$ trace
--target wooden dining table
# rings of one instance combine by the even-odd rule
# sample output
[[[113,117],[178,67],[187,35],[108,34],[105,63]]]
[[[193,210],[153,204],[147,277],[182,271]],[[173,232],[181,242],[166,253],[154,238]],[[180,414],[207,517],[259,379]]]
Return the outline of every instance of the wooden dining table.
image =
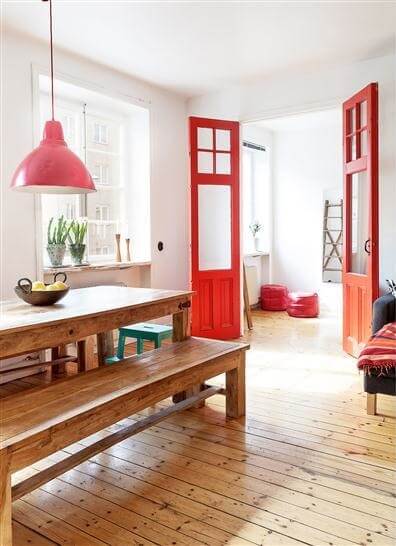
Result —
[[[52,348],[54,352],[70,343],[82,343],[91,336],[97,336],[98,365],[104,365],[106,357],[114,355],[113,330],[126,325],[172,315],[174,341],[180,341],[189,336],[191,299],[193,292],[183,291],[112,286],[97,286],[88,288],[72,289],[58,304],[43,307],[30,305],[18,299],[0,302],[0,360],[40,350]]]

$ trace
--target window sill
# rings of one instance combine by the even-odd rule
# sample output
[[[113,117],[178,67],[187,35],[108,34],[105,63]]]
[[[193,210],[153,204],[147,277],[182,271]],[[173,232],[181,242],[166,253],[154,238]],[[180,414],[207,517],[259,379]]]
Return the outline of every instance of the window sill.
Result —
[[[245,253],[244,256],[245,258],[250,257],[254,257],[269,256],[269,252],[267,251],[253,251],[251,252]]]
[[[79,273],[87,271],[91,272],[96,271],[121,270],[133,268],[138,267],[144,267],[151,266],[151,261],[145,262],[115,262],[95,263],[83,266],[69,266],[61,267],[57,268],[45,267],[43,269],[44,274],[54,274],[60,272],[60,271],[68,273]]]

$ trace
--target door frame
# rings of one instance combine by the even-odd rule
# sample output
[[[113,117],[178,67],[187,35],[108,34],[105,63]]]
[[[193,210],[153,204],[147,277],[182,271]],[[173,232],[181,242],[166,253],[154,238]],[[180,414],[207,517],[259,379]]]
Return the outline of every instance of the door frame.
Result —
[[[276,108],[270,108],[250,115],[242,116],[239,120],[241,127],[240,135],[241,147],[242,149],[242,144],[243,126],[255,122],[276,118],[296,115],[300,115],[338,108],[342,118],[342,110],[343,104],[347,99],[343,96],[337,96],[329,100],[326,100],[296,104],[284,107]],[[243,221],[242,212],[243,208],[242,204],[243,194],[241,190],[240,204],[241,208],[241,229],[242,231]],[[243,165],[241,158],[240,167],[241,171],[240,175],[242,181],[243,171],[242,173]],[[339,340],[341,348],[343,344],[343,335],[342,332]],[[243,260],[243,252],[242,247],[243,241],[241,232],[241,255]],[[342,303],[342,317],[344,312],[344,297]],[[270,248],[270,255],[272,251],[272,239],[271,237]],[[270,256],[270,276],[271,274],[271,254]],[[341,134],[340,136],[340,145],[342,146]],[[342,171],[339,176],[343,176]],[[272,217],[271,219],[271,229],[272,227]],[[243,312],[243,302],[241,306]]]

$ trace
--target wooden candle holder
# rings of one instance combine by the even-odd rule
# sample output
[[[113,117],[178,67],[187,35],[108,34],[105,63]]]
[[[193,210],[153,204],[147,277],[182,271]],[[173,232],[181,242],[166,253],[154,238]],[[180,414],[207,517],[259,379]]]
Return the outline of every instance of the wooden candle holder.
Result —
[[[133,261],[131,260],[130,245],[130,238],[126,238],[125,241],[126,245],[127,257],[127,261],[129,262]]]
[[[116,244],[116,262],[121,262],[122,260],[121,255],[120,242],[121,234],[117,234],[119,233],[115,234]]]

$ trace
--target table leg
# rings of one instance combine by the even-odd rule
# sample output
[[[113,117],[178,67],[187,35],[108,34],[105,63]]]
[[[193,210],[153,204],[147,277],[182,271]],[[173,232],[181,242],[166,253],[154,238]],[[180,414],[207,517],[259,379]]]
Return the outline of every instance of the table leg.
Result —
[[[246,359],[245,351],[240,351],[238,366],[230,371],[226,372],[226,416],[233,418],[237,418],[245,415],[245,357]]]
[[[186,339],[186,338],[190,337],[190,319],[191,315],[190,312],[190,308],[183,308],[182,310],[174,314],[173,315],[173,342],[182,341]]]
[[[114,344],[113,331],[106,331],[108,332],[97,333],[97,347],[98,363],[100,367],[106,364],[106,358],[109,357],[114,356]]]
[[[67,355],[66,345],[60,345],[60,346],[52,348],[51,351],[51,356],[52,360],[55,360],[62,357]],[[66,364],[58,364],[54,366],[52,366],[52,373],[56,375],[61,374],[65,374],[66,372]]]
[[[97,367],[97,363],[95,361],[94,349],[95,339],[93,335],[83,340],[77,341],[77,349],[78,371],[80,372],[87,371]]]
[[[11,485],[10,459],[7,453],[3,452],[0,457],[0,542],[1,546],[12,546],[12,508]]]
[[[180,312],[173,314],[173,341],[175,342],[182,341],[190,337],[191,318],[190,309],[188,306],[187,308],[183,308]],[[189,389],[182,391],[178,393],[173,396],[173,402],[176,403],[186,399],[197,394],[201,391],[202,387],[201,385],[195,385]],[[204,407],[206,401],[201,401],[194,407]]]

